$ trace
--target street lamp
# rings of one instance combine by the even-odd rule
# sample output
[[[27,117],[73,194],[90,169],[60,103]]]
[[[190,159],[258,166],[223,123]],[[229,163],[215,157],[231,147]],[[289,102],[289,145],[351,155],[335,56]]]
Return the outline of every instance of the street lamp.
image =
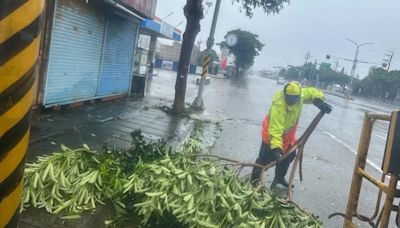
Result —
[[[348,95],[350,96],[352,84],[353,79],[354,75],[358,60],[357,59],[359,51],[359,48],[363,46],[375,44],[370,42],[369,43],[365,43],[359,44],[356,42],[350,39],[346,38],[346,40],[352,43],[356,46],[355,56],[353,62],[353,63],[350,74],[349,93]]]

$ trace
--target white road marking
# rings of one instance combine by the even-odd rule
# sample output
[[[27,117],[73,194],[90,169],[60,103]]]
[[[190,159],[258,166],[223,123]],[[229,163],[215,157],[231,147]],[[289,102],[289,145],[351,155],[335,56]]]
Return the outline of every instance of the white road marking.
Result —
[[[325,130],[322,130],[323,134],[324,133],[337,142],[346,148],[350,151],[355,155],[357,155],[357,151],[350,146],[334,135],[329,132]],[[382,173],[380,166],[377,165],[371,161],[372,160],[367,159],[367,163],[373,168],[380,173]]]

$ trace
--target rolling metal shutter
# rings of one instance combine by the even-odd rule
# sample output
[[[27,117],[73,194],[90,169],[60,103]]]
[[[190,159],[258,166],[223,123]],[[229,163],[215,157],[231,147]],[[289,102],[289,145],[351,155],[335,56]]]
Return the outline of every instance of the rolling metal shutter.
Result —
[[[97,96],[104,96],[113,94],[126,93],[128,92],[132,75],[132,70],[134,51],[138,25],[134,20],[129,19],[110,13],[107,17],[106,33],[105,37],[103,55],[102,64],[100,74],[100,79]]]
[[[70,103],[76,101],[88,99],[96,96],[98,83],[102,51],[105,23],[105,17],[103,12],[97,10],[90,4],[86,4],[86,1],[78,0],[80,1],[57,0],[55,10],[53,25],[45,90],[44,103],[46,107],[54,105]]]

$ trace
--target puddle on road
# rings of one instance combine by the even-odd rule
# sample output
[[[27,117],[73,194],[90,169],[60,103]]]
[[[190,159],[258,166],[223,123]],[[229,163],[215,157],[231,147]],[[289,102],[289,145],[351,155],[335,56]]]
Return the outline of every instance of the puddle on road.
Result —
[[[202,141],[201,142],[201,150],[204,151],[208,152],[212,146],[213,146],[222,130],[222,122],[217,121],[217,122],[212,121],[210,120],[198,119],[194,119],[193,125],[193,129],[191,137],[197,138]]]

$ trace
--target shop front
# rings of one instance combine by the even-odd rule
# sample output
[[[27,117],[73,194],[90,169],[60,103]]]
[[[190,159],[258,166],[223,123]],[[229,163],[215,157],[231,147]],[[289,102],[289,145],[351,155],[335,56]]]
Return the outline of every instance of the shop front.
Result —
[[[143,20],[140,24],[139,34],[136,51],[135,55],[133,76],[132,85],[132,93],[144,96],[145,85],[148,78],[153,76],[153,70],[156,63],[154,57],[156,49],[157,38],[162,38],[171,40],[180,41],[181,39],[181,31],[175,28],[171,25],[163,21],[156,16],[154,20],[150,19]]]
[[[132,76],[135,69],[134,64],[134,59],[139,32],[139,23],[146,18],[136,14],[133,9],[131,14],[127,8],[130,1],[121,1],[126,5],[110,5],[108,1],[56,0],[54,4],[50,35],[48,41],[49,45],[46,69],[43,73],[44,77],[42,88],[43,94],[42,102],[43,106],[48,107],[118,95],[128,94],[131,88]]]

